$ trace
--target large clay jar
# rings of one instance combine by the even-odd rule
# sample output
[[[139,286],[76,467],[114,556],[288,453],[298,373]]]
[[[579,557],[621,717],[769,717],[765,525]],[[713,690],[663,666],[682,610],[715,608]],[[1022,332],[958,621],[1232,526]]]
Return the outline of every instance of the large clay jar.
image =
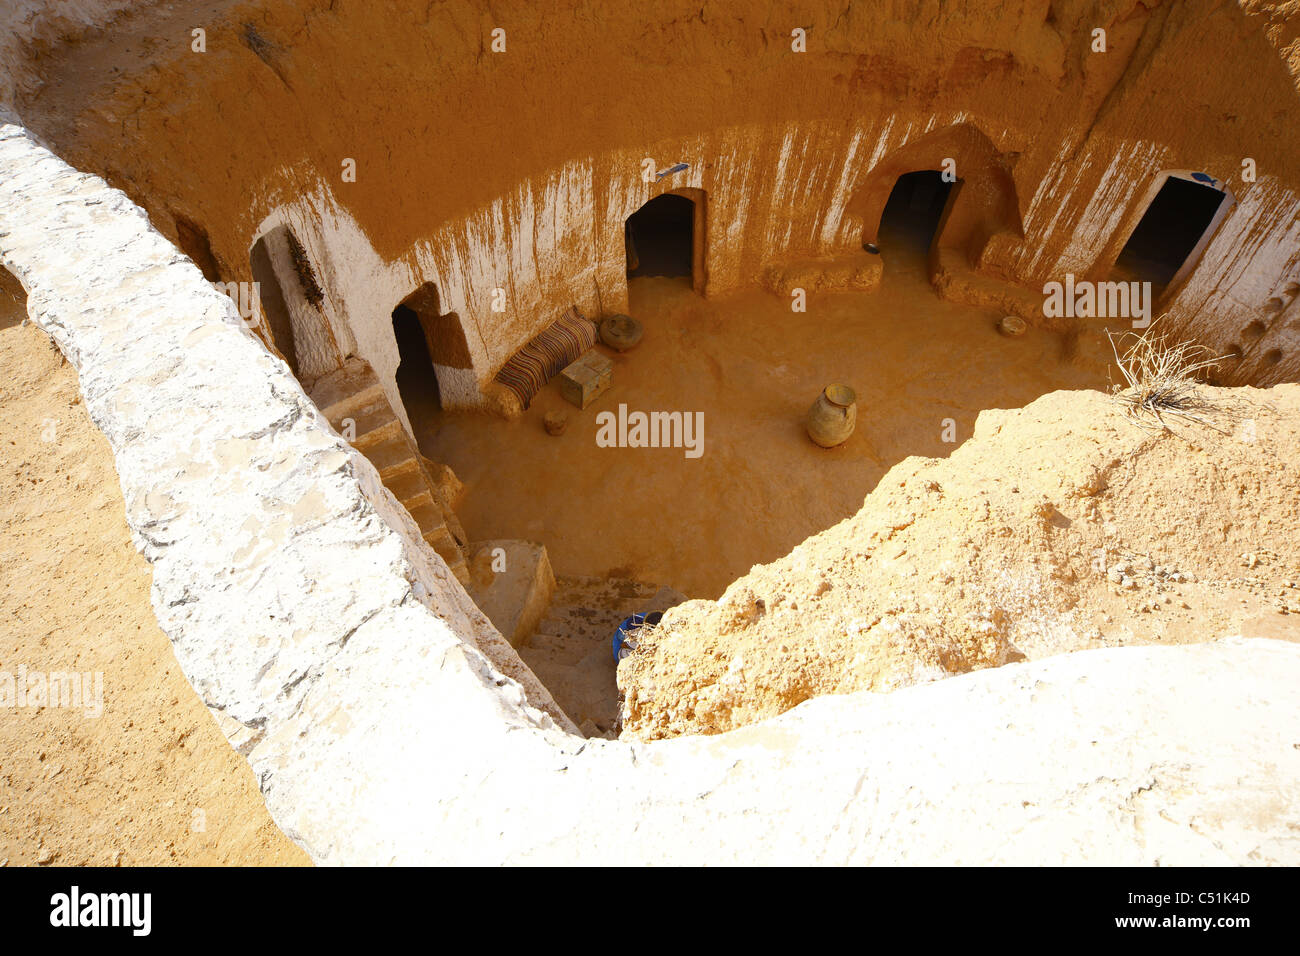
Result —
[[[827,386],[810,409],[806,419],[806,428],[809,436],[816,444],[827,448],[836,446],[847,440],[854,430],[856,422],[856,395],[852,389],[841,383]]]

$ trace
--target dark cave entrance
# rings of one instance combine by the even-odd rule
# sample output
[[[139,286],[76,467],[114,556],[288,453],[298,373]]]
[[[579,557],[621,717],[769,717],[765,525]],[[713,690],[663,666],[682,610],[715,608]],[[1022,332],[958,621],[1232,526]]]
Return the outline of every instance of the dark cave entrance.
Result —
[[[439,369],[468,370],[472,368],[472,360],[463,327],[458,314],[454,312],[443,314],[437,287],[433,282],[425,282],[395,307],[392,314],[394,333],[399,354],[399,364],[396,374],[396,382],[411,422],[441,412],[444,399]]]
[[[1157,296],[1175,279],[1200,245],[1213,224],[1226,196],[1218,189],[1176,176],[1169,176],[1166,180],[1129,237],[1115,263],[1117,274],[1152,283],[1154,292]]]
[[[673,194],[663,194],[650,200],[628,218],[625,225],[628,278],[656,276],[693,279],[696,254],[695,228],[696,204],[691,198]]]
[[[418,313],[407,304],[399,304],[392,313],[394,333],[399,353],[399,365],[396,371],[396,383],[409,416],[423,412],[427,413],[441,409],[441,396],[436,372]]]
[[[915,254],[927,255],[932,247],[957,182],[947,182],[938,170],[920,170],[901,175],[896,182],[883,210],[878,233],[884,246],[895,248],[902,247]]]
[[[291,316],[285,296],[272,262],[268,241],[273,241],[278,230],[274,230],[256,241],[250,253],[250,262],[253,279],[258,285],[258,293],[261,307],[274,344],[296,377],[299,373],[299,365]]]

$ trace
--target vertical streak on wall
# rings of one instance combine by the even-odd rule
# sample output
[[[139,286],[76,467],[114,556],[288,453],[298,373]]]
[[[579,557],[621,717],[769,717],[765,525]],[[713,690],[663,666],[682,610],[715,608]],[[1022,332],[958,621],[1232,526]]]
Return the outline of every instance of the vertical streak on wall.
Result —
[[[1244,354],[1240,363],[1223,365],[1223,381],[1240,384],[1249,379],[1264,383],[1300,377],[1300,326],[1289,313],[1271,314],[1265,310],[1266,301],[1276,296],[1288,282],[1300,282],[1300,199],[1270,178],[1254,184],[1234,186],[1240,192],[1237,205],[1208,246],[1196,270],[1169,305],[1173,329],[1222,355],[1239,346]],[[1258,321],[1266,323],[1265,333],[1252,341],[1245,333],[1246,327]],[[1264,357],[1275,350],[1282,352],[1280,362],[1268,362]]]
[[[1082,170],[1076,169],[1076,180],[1081,186],[1076,196],[1070,196],[1070,208],[1077,209],[1080,200],[1085,200],[1084,206],[1068,227],[1070,231],[1062,253],[1058,256],[1050,271],[1056,277],[1070,272],[1080,276],[1089,272],[1132,210],[1133,205],[1157,173],[1168,165],[1167,152],[1157,144],[1126,144],[1105,163],[1102,156],[1095,157],[1095,168],[1084,164]],[[1099,182],[1093,183],[1096,168],[1103,169]],[[1061,238],[1048,236],[1045,241],[1051,243]]]
[[[891,115],[839,127],[823,123],[736,127],[578,159],[523,181],[497,200],[430,231],[400,262],[381,262],[359,227],[333,201],[322,183],[280,217],[294,224],[312,254],[329,249],[321,280],[355,335],[357,354],[369,361],[395,402],[397,355],[390,310],[424,280],[437,284],[443,310],[461,316],[474,368],[439,371],[440,390],[447,407],[479,405],[481,388],[509,356],[572,303],[591,315],[627,309],[623,228],[626,218],[654,195],[690,185],[706,191],[708,204],[706,257],[710,295],[744,287],[770,262],[796,257],[829,255],[856,250],[854,231],[862,228],[847,204],[875,166],[918,135],[964,118],[956,114],[910,122]],[[1135,201],[1168,161],[1161,144],[1128,141],[1078,150],[1066,143],[1040,181],[1018,180],[1033,197],[1024,212],[1025,239],[1001,233],[987,247],[979,267],[1030,286],[1067,272],[1085,273],[1113,248],[1118,232],[1132,223]],[[1244,195],[1171,307],[1171,319],[1208,344],[1231,334],[1213,331],[1223,314],[1250,320],[1289,268],[1294,273],[1297,197],[1279,184],[1262,184]],[[687,162],[691,168],[659,182],[644,183],[641,162],[648,156],[664,163]],[[493,289],[505,289],[506,311],[493,312]],[[1280,326],[1266,335],[1258,347],[1292,335]],[[1199,309],[1217,317],[1190,321]],[[1273,345],[1286,350],[1285,371],[1294,345]]]
[[[825,214],[820,235],[820,241],[823,248],[830,249],[842,241],[840,234],[846,204],[853,191],[852,186],[860,172],[855,162],[864,133],[860,127],[853,132],[842,162],[840,173],[832,198],[832,204]]]

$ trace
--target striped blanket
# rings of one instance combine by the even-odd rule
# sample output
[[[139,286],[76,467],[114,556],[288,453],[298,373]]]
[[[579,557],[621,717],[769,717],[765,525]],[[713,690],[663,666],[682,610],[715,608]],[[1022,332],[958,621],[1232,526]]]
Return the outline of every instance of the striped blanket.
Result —
[[[528,408],[531,400],[548,380],[596,344],[597,330],[595,324],[585,318],[575,304],[565,312],[563,316],[527,343],[509,360],[495,376],[495,381],[507,387],[518,397],[523,408]]]

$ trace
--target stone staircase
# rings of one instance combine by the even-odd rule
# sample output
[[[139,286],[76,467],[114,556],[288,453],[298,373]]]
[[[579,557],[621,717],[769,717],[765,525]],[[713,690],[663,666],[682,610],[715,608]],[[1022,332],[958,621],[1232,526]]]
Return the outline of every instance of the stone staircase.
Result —
[[[611,639],[619,624],[631,614],[652,609],[662,610],[683,600],[682,594],[627,579],[610,578],[558,577],[549,609],[528,642],[519,647],[519,654],[551,692],[557,702],[587,736],[617,737],[619,713],[616,667],[612,653]]]
[[[424,539],[444,560],[454,575],[463,583],[468,581],[468,570],[464,551],[465,533],[439,485],[438,466],[423,457],[408,436],[368,363],[353,357],[342,368],[319,379],[312,387],[310,396],[333,427],[375,466],[383,483],[406,509],[418,526]]]

